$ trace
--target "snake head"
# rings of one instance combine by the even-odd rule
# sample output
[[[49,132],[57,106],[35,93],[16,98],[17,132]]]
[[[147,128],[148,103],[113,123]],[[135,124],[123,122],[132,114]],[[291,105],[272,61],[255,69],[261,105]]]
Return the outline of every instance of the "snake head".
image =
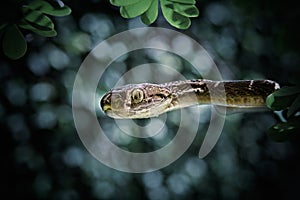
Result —
[[[133,84],[127,85],[113,89],[104,95],[100,101],[100,105],[103,111],[109,116],[113,118],[146,118],[158,116],[159,114],[164,113],[169,106],[172,101],[172,94],[170,90],[165,87],[155,84],[148,84]]]

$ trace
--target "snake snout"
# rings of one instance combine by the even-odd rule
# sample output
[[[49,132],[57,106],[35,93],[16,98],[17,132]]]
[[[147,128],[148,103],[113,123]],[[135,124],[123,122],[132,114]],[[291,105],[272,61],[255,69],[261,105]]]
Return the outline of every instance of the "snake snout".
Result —
[[[100,101],[100,105],[103,111],[105,112],[109,110],[111,110],[111,97],[112,95],[110,91],[109,93],[105,94]]]

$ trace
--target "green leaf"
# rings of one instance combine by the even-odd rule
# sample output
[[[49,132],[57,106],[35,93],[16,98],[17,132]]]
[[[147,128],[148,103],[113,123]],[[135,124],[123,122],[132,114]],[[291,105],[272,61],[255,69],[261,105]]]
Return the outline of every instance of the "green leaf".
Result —
[[[273,110],[281,110],[286,108],[287,107],[281,108],[280,105],[273,105],[276,104],[275,97],[276,96],[272,93],[273,94],[268,95],[266,99],[266,103],[267,107]]]
[[[287,109],[295,99],[297,96],[297,94],[286,96],[276,96],[275,92],[274,92],[267,97],[266,101],[267,107],[268,107],[273,110],[277,111]]]
[[[140,0],[110,0],[110,2],[112,5],[119,6],[125,6],[138,3]]]
[[[184,16],[189,17],[197,17],[199,14],[199,12],[196,6],[192,5],[184,4],[174,3],[174,11]]]
[[[300,92],[300,87],[298,86],[291,86],[287,87],[283,87],[280,89],[271,94],[267,97],[266,102],[267,106],[273,110],[283,110],[289,107],[293,103]],[[290,113],[293,112],[292,110]]]
[[[149,25],[151,24],[157,19],[158,15],[158,0],[152,0],[152,2],[149,8],[146,12],[141,15],[141,19],[144,24]]]
[[[16,25],[9,25],[5,30],[2,40],[2,48],[5,55],[7,56],[11,59],[18,59],[22,57],[26,52],[27,48],[27,44],[25,39],[23,35],[20,31]]]
[[[54,24],[51,19],[43,14],[42,12],[30,9],[28,6],[24,6],[22,9],[24,13],[24,19],[36,28],[39,29],[43,30],[47,30],[49,31],[54,29]]]
[[[63,4],[64,5],[60,5],[58,2],[51,4],[48,2],[41,0],[35,0],[28,4],[28,6],[30,9],[39,11],[42,13],[54,16],[65,16],[70,14],[71,13],[71,9],[67,6]]]
[[[161,0],[161,5],[163,14],[166,20],[173,26],[179,29],[187,29],[191,24],[191,22],[189,18],[178,13],[173,10],[170,5],[171,5],[170,2],[169,2],[165,0]]]
[[[21,28],[29,30],[39,35],[46,37],[53,37],[57,35],[57,32],[53,29],[48,29],[44,30],[40,27],[37,28],[37,25],[35,24],[30,23],[24,20],[21,20],[19,24],[18,24]]]
[[[288,117],[290,117],[298,111],[300,110],[300,96],[299,94],[289,108],[287,114]]]
[[[193,5],[197,2],[194,0],[169,0],[167,1],[178,3],[192,5]]]
[[[286,86],[284,87],[283,87],[280,89],[274,92],[274,94],[276,97],[287,96],[296,94],[300,93],[300,87],[298,86]]]
[[[147,10],[150,6],[152,2],[151,0],[140,0],[138,3],[132,4],[125,6],[121,6],[120,11],[121,16],[125,18],[133,18],[138,16],[142,14],[147,11]]]
[[[42,12],[30,9],[28,6],[24,6],[22,9],[24,13],[24,19],[22,19],[18,25],[22,28],[29,30],[42,36],[48,37],[52,37],[57,35],[56,31],[54,29],[54,24],[51,19],[44,15]]]
[[[269,137],[275,141],[279,142],[283,142],[287,140],[292,136],[298,133],[300,128],[300,117],[295,117],[286,122],[282,122],[275,125],[271,127],[268,131],[268,133]]]

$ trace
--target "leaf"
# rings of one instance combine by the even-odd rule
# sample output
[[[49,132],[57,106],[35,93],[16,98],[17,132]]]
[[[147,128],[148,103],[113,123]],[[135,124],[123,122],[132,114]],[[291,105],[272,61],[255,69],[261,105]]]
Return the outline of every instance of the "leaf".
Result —
[[[54,24],[50,18],[49,18],[39,11],[33,10],[28,7],[29,6],[24,6],[22,9],[24,13],[24,20],[25,20],[31,24],[33,26],[38,29],[43,30],[47,30],[49,31],[54,29]]]
[[[71,13],[71,9],[67,6],[63,4],[61,5],[56,1],[55,1],[56,3],[51,4],[48,2],[41,0],[35,0],[28,4],[28,6],[30,9],[39,11],[42,13],[54,16],[65,16],[70,14]],[[61,0],[60,2],[62,3]]]
[[[283,110],[287,108],[294,102],[296,97],[300,94],[300,87],[298,86],[290,86],[288,87],[283,87],[280,89],[274,92],[267,97],[266,102],[267,106],[273,110]]]
[[[25,39],[23,35],[20,31],[16,25],[9,25],[5,30],[5,31],[2,42],[2,47],[4,54],[10,58],[11,59],[18,59],[22,57],[26,52],[27,48],[27,44]]]
[[[153,23],[157,18],[158,16],[158,0],[153,0],[149,8],[146,12],[141,15],[141,19],[144,24],[149,25]]]
[[[147,11],[147,10],[150,6],[152,2],[151,0],[141,0],[137,3],[124,6],[121,6],[120,11],[121,16],[125,18],[133,18],[138,16],[142,14]]]
[[[20,20],[22,21],[18,24],[21,28],[29,30],[39,35],[46,37],[52,37],[57,35],[57,32],[53,29],[48,30],[50,29],[48,29],[44,30],[39,27],[40,28],[36,28],[36,26],[34,23],[33,25],[30,23],[24,20]]]
[[[287,87],[282,87],[282,88],[274,92],[274,95],[278,97],[282,96],[286,96],[300,93],[300,87],[298,86],[285,86]]]
[[[183,4],[193,5],[197,2],[194,0],[167,0],[169,1]]]
[[[299,94],[289,108],[287,114],[288,117],[290,117],[298,111],[300,110],[300,96]]]
[[[199,14],[199,12],[196,6],[192,5],[184,4],[174,3],[174,11],[184,16],[189,17],[197,17]]]
[[[22,28],[29,30],[42,36],[48,37],[52,37],[57,35],[56,31],[54,29],[54,24],[50,18],[49,18],[39,11],[33,10],[28,7],[29,6],[24,6],[22,9],[24,13],[24,19],[22,19],[18,25]]]
[[[292,136],[298,133],[300,128],[300,117],[295,117],[286,122],[282,122],[275,125],[271,127],[268,131],[268,133],[269,137],[275,141],[279,142],[283,142],[287,140]]]
[[[295,99],[297,96],[296,94],[288,96],[275,96],[277,95],[273,93],[269,95],[266,100],[267,107],[268,107],[273,110],[277,111],[287,109]]]
[[[176,12],[172,9],[172,4],[169,2],[165,0],[161,0],[161,5],[163,14],[166,20],[173,26],[179,29],[187,29],[191,24],[191,22],[189,18],[180,14]]]
[[[112,5],[119,6],[125,6],[138,3],[140,0],[110,0],[110,2]]]

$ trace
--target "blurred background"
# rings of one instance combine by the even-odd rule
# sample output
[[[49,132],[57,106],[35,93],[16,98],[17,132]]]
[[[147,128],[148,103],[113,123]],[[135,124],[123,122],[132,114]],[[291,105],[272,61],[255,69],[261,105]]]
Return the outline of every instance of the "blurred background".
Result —
[[[139,27],[144,27],[139,18],[127,19],[120,17],[119,9],[102,0],[64,1],[72,10],[71,16],[53,18],[58,35],[52,38],[41,37],[30,33],[26,35],[28,50],[25,56],[18,60],[10,60],[2,54],[0,62],[0,114],[2,158],[1,165],[1,197],[7,194],[11,198],[50,199],[190,199],[295,199],[299,198],[300,175],[299,168],[299,139],[281,143],[272,141],[265,132],[279,119],[273,112],[260,113],[245,113],[228,116],[221,137],[213,151],[204,159],[198,159],[198,153],[202,139],[209,122],[205,118],[200,121],[200,127],[194,142],[185,154],[169,166],[160,170],[143,174],[132,174],[117,171],[102,164],[87,151],[80,140],[75,128],[72,116],[71,101],[73,83],[77,72],[86,55],[100,42],[117,33]],[[300,65],[300,33],[298,28],[300,13],[294,1],[261,0],[198,0],[197,5],[201,16],[192,20],[192,26],[187,30],[181,32],[191,37],[203,45],[217,65],[224,79],[269,79],[279,82],[282,86],[299,82]],[[137,139],[113,135],[118,133],[115,122],[99,112],[99,123],[111,130],[111,139],[120,146],[135,151],[150,151],[163,145],[173,137],[176,132],[176,112],[169,114],[165,131],[168,136],[163,140]],[[105,72],[109,78],[101,79],[99,83],[99,97],[117,83],[119,77],[134,66],[152,61],[165,64],[171,63],[169,57],[149,58],[140,51],[120,59]],[[177,61],[177,70],[189,78],[199,78],[197,73],[184,65],[184,61]],[[153,26],[173,29],[160,14]],[[143,125],[147,120],[134,122]]]

